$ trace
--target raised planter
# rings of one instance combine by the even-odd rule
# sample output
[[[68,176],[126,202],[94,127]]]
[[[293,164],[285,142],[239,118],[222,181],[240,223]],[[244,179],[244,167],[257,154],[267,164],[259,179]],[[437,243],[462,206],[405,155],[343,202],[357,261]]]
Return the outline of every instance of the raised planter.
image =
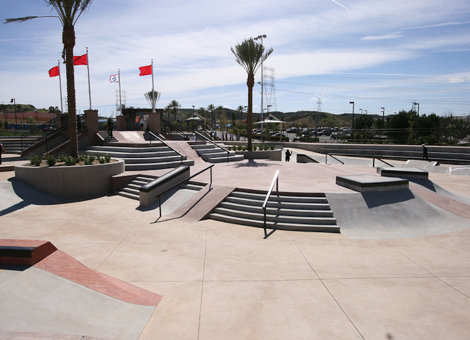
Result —
[[[277,161],[281,161],[282,159],[282,150],[280,149],[274,149],[274,150],[252,151],[236,151],[237,156],[238,155],[244,155],[245,160],[246,159],[267,159]]]
[[[37,167],[26,165],[28,164],[15,166],[15,177],[40,190],[64,198],[78,199],[98,197],[108,194],[112,192],[112,176],[122,173],[125,169],[125,165],[123,160],[116,160],[109,163],[92,165],[74,166],[65,166]]]

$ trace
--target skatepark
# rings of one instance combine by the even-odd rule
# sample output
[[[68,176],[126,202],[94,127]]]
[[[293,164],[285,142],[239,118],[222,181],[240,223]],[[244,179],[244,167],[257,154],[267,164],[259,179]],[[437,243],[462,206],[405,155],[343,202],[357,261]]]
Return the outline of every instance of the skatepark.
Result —
[[[435,171],[425,161],[388,161],[398,168],[427,169],[428,179],[410,179],[406,188],[360,192],[336,183],[338,177],[370,176],[375,180],[381,178],[369,158],[341,157],[343,164],[325,164],[323,154],[292,148],[294,154],[290,161],[248,160],[215,164],[212,170],[212,184],[196,192],[175,192],[166,196],[162,205],[163,216],[158,219],[158,203],[146,208],[139,208],[138,202],[115,194],[80,200],[64,199],[41,191],[15,178],[15,171],[6,167],[26,163],[14,155],[4,155],[0,180],[0,239],[10,247],[49,247],[49,252],[35,264],[2,264],[0,268],[0,338],[15,339],[95,339],[327,339],[331,338],[358,339],[449,339],[466,339],[470,330],[468,319],[470,312],[470,167],[441,165]],[[267,191],[279,170],[279,191],[303,194],[324,192],[341,232],[313,232],[274,230],[265,239],[263,229],[206,218],[207,212],[235,188]],[[179,147],[194,163],[191,174],[203,169],[208,165],[194,152],[181,143]],[[301,153],[317,159],[320,163],[296,163],[296,156]],[[211,180],[207,171],[193,180],[206,185]],[[150,175],[163,176],[169,169],[144,171]]]

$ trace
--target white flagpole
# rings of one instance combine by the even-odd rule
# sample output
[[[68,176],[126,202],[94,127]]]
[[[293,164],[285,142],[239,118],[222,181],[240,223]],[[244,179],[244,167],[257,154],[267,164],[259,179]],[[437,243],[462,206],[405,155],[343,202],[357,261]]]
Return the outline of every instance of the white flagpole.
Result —
[[[63,112],[63,103],[62,94],[61,79],[60,62],[60,60],[58,60],[59,75],[59,79],[60,95],[61,111],[62,114]]]
[[[121,92],[121,88],[120,73],[120,69],[118,69],[118,75],[119,89],[119,93],[120,109],[120,113],[122,116],[122,107]]]
[[[152,113],[155,113],[155,99],[154,82],[153,65],[153,59],[151,59],[152,78]]]
[[[88,80],[89,93],[89,97],[90,111],[92,108],[91,96],[90,79],[89,64],[88,51],[88,47],[86,47],[87,61]]]

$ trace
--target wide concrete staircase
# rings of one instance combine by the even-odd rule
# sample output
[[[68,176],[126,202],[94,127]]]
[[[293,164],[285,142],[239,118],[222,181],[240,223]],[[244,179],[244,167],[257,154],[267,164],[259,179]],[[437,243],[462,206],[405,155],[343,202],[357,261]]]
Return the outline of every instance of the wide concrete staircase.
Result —
[[[168,168],[174,168],[183,165],[194,165],[194,161],[188,160],[186,156],[182,156],[167,146],[160,144],[153,146],[148,145],[124,146],[117,145],[97,146],[93,146],[85,152],[87,153],[102,154],[108,154],[114,158],[119,158],[125,160],[125,170],[129,171],[150,170]]]
[[[136,200],[140,200],[140,188],[145,185],[153,181],[158,178],[156,176],[146,175],[139,175],[127,185],[119,189],[116,193],[121,196]],[[183,189],[199,191],[205,186],[193,183],[185,183],[180,186],[179,189]]]
[[[273,193],[270,198],[267,205],[266,228],[275,229],[301,231],[332,232],[337,233],[340,231],[326,197],[323,193],[301,194],[293,194],[281,193],[279,196]],[[225,222],[257,227],[264,227],[264,213],[262,206],[266,197],[266,192],[258,191],[247,191],[236,189],[229,195],[209,214],[209,218]]]
[[[205,144],[196,144],[190,145],[204,161],[214,163],[240,161],[244,159],[244,155],[236,155],[234,151],[227,152],[221,148],[211,143]],[[225,146],[220,145],[224,148]]]

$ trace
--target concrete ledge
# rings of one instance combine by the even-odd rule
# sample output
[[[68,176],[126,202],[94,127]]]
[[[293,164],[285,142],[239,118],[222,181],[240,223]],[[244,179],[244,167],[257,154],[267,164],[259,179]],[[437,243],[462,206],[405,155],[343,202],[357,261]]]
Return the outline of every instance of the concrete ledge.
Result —
[[[25,265],[30,266],[34,265],[57,250],[57,248],[48,241],[20,240],[10,240],[2,239],[0,242],[0,264],[19,265]]]
[[[236,151],[236,155],[243,155],[245,159],[267,159],[275,161],[281,161],[282,159],[282,150],[280,149],[277,149],[273,150],[251,151]]]
[[[409,181],[401,178],[387,177],[386,178],[377,176],[367,175],[352,175],[348,176],[336,176],[336,184],[350,189],[355,191],[362,192],[370,192],[385,191],[401,189],[409,189]]]
[[[378,172],[381,176],[392,177],[396,177],[408,179],[428,179],[428,172],[424,170],[416,168],[405,168],[385,167],[377,167],[377,174]]]
[[[114,162],[94,165],[71,166],[36,167],[24,165],[17,165],[15,168],[15,177],[40,190],[63,198],[78,199],[90,198],[102,196],[112,192],[112,182],[111,177],[120,173],[124,172],[124,160],[119,160]]]
[[[148,207],[152,205],[157,202],[156,196],[167,190],[177,183],[185,179],[190,177],[190,167],[183,165],[173,170],[153,181],[145,185],[140,188],[140,206],[144,207]]]

